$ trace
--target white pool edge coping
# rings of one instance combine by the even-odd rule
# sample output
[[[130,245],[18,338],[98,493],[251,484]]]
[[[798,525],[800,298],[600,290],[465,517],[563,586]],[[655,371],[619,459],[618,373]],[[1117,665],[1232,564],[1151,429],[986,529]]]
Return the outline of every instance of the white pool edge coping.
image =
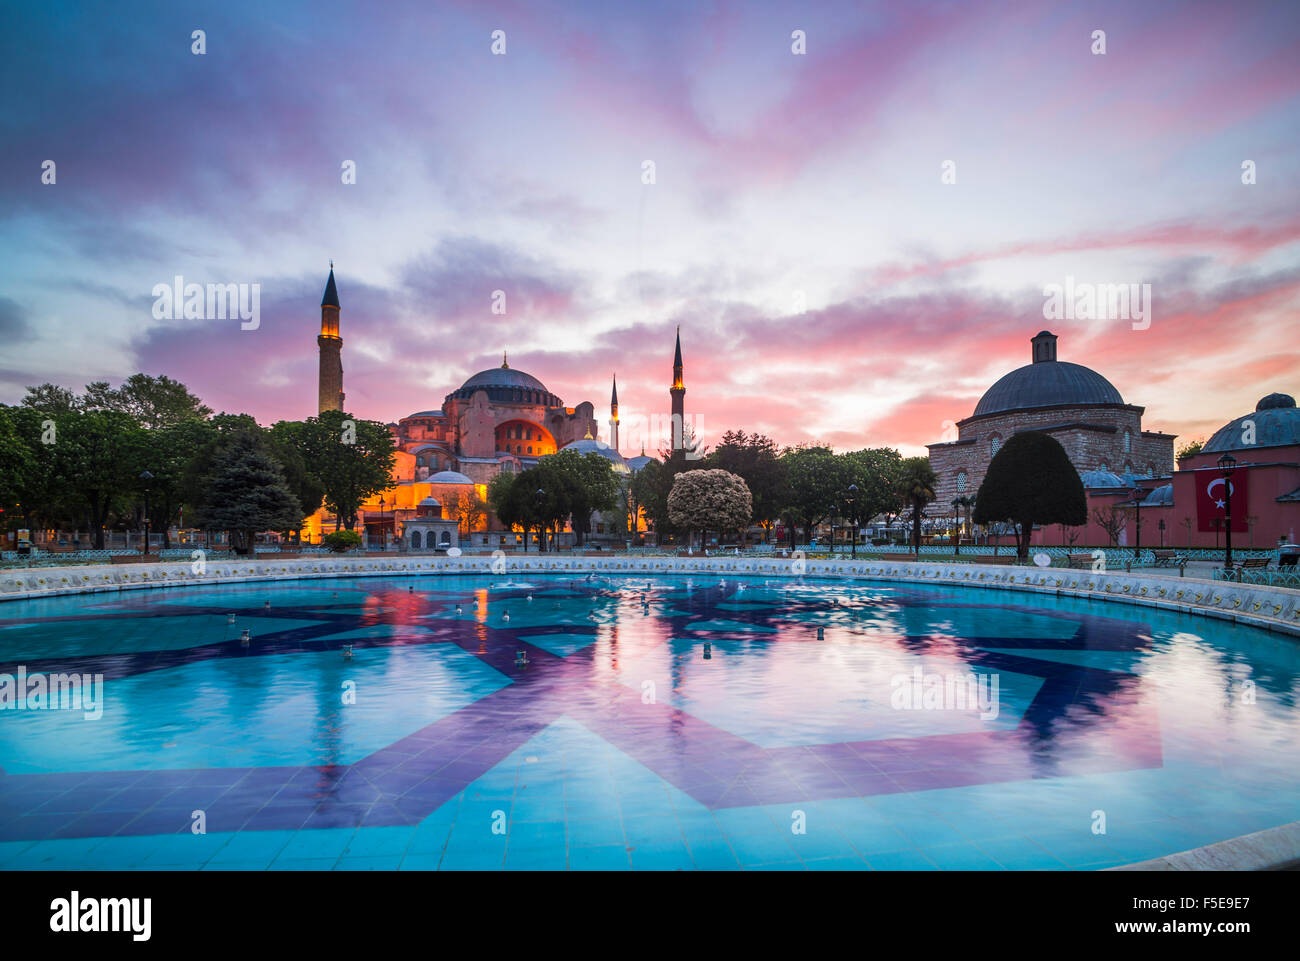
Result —
[[[391,558],[316,557],[287,560],[226,560],[205,562],[199,574],[191,561],[0,570],[0,601],[220,583],[249,583],[356,576],[492,575],[600,573],[616,575],[705,574],[819,578],[989,588],[1124,603],[1216,618],[1300,637],[1300,589],[1188,578],[1150,571],[1125,572],[908,561],[858,561],[847,559],[785,559],[770,557],[582,557],[536,554],[505,557],[473,556],[395,555]]]
[[[1248,871],[1281,870],[1300,862],[1300,821],[1297,821],[1204,846],[1154,859],[1106,869],[1110,871]]]

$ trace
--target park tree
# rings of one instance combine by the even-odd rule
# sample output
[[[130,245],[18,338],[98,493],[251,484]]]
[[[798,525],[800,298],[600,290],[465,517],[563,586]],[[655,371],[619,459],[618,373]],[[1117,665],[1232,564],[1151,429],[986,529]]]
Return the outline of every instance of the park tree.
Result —
[[[667,499],[673,475],[669,466],[657,460],[651,460],[633,477],[631,488],[632,501],[644,513],[649,527],[662,537],[671,532],[672,526],[668,516]]]
[[[326,507],[334,513],[345,529],[353,529],[358,511],[365,500],[392,487],[391,473],[396,457],[391,431],[383,423],[357,419],[344,411],[324,411],[314,418],[307,419],[296,433],[308,472],[320,486]]]
[[[748,434],[743,430],[728,430],[704,460],[705,468],[726,470],[744,479],[753,499],[753,520],[763,527],[766,536],[790,500],[790,495],[786,467],[773,440],[768,436],[757,433]]]
[[[1061,444],[1048,434],[1036,431],[1024,431],[1014,435],[1004,443],[991,461],[977,494],[974,515],[975,522],[982,524],[1004,521],[1014,524],[1018,558],[1026,559],[1034,525],[1064,524],[1070,526],[1084,524],[1087,519],[1087,503],[1081,479]]]
[[[583,544],[589,531],[593,512],[612,512],[619,501],[620,485],[611,462],[602,455],[592,452],[582,454],[575,450],[564,450],[541,459],[548,471],[561,471],[567,473],[572,483],[566,487],[573,492],[568,508],[577,544]]]
[[[27,491],[31,486],[38,468],[37,456],[28,437],[24,436],[21,411],[13,411],[6,407],[0,407],[0,512],[0,524],[15,517]]]
[[[911,457],[903,460],[900,465],[897,486],[902,498],[911,510],[912,518],[912,539],[914,552],[918,554],[921,541],[921,515],[925,506],[935,499],[935,487],[937,483],[937,477],[927,457]]]
[[[527,550],[527,535],[530,530],[541,529],[535,494],[537,486],[535,477],[520,481],[530,472],[524,471],[519,473],[500,473],[489,482],[487,492],[487,503],[500,522],[509,530],[518,530],[524,534],[524,549]],[[532,482],[531,489],[524,489]]]
[[[82,411],[74,409],[54,417],[55,439],[49,446],[52,457],[49,467],[52,472],[50,491],[66,506],[70,518],[84,517],[94,537],[95,549],[104,550],[104,529],[111,514],[139,498],[142,491],[139,475],[146,469],[147,436],[129,415],[114,411]]]
[[[848,478],[847,463],[835,454],[830,447],[822,445],[801,445],[782,452],[781,460],[785,467],[788,480],[788,501],[781,513],[790,521],[790,545],[795,546],[795,526],[802,526],[807,540],[811,541],[813,530],[836,511],[842,502],[842,495],[851,482]]]
[[[741,531],[749,524],[753,516],[752,496],[744,480],[737,475],[719,469],[682,472],[675,478],[668,499],[668,508],[673,524],[690,532],[715,530],[722,534]]]
[[[889,448],[872,448],[849,452],[840,456],[843,466],[845,486],[841,491],[838,513],[857,525],[879,515],[897,511],[901,502],[899,479],[903,460],[897,450]],[[856,491],[850,493],[849,486],[857,487]]]
[[[147,429],[157,429],[174,426],[184,421],[206,420],[213,412],[181,383],[163,375],[156,377],[137,372],[127,378],[119,388],[114,389],[106,382],[97,382],[87,385],[81,404],[87,410],[113,410],[128,414],[141,426]]]
[[[196,506],[196,521],[200,527],[228,532],[232,548],[239,554],[252,554],[256,534],[261,531],[280,531],[297,529],[302,520],[301,503],[288,486],[278,463],[271,454],[265,438],[250,430],[225,436],[211,453],[208,472],[199,480],[199,502]]]

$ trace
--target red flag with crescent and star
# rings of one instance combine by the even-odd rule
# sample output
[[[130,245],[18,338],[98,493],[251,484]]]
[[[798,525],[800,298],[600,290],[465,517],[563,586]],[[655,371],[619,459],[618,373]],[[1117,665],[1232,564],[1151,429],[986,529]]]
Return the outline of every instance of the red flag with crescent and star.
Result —
[[[1248,471],[1239,467],[1231,473],[1230,479],[1225,479],[1220,471],[1214,470],[1199,470],[1194,473],[1197,493],[1197,509],[1198,531],[1203,532],[1223,531],[1225,527],[1228,485],[1231,484],[1232,530],[1235,534],[1248,532],[1247,514]]]

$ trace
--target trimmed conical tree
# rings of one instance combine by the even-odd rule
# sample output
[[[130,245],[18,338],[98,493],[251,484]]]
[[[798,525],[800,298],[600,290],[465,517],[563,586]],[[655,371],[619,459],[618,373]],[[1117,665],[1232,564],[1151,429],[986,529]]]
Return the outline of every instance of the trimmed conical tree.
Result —
[[[239,554],[251,553],[256,532],[297,529],[303,519],[301,503],[287,485],[280,466],[251,435],[242,433],[234,436],[215,457],[210,473],[201,481],[202,501],[198,506],[196,521],[200,527],[229,532],[232,545]]]
[[[1071,526],[1084,524],[1087,519],[1086,497],[1080,476],[1060,443],[1048,434],[1034,431],[1026,431],[1012,435],[993,458],[977,493],[973,520],[980,524],[1007,521],[1016,525],[1017,555],[1026,559],[1034,525],[1061,524]]]

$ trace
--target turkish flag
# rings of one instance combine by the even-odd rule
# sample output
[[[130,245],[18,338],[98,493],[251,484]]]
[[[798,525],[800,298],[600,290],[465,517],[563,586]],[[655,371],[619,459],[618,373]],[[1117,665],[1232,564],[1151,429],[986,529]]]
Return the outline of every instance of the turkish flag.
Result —
[[[1230,480],[1226,480],[1220,471],[1212,469],[1194,471],[1196,488],[1198,531],[1203,532],[1221,531],[1225,529],[1227,490],[1231,484],[1232,528],[1233,533],[1244,533],[1248,531],[1247,515],[1248,493],[1248,471],[1244,467],[1231,471]]]

